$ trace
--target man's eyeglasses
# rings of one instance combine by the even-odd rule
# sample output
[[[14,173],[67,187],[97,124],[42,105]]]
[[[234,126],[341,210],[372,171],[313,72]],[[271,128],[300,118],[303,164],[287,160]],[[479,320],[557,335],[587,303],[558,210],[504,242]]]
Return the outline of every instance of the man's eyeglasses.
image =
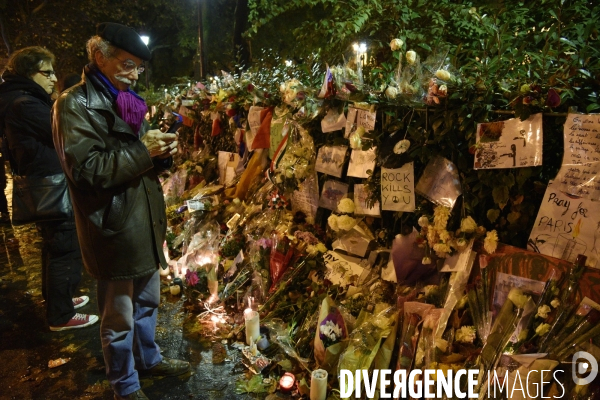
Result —
[[[137,66],[132,60],[122,60],[116,57],[115,58],[119,61],[121,61],[124,71],[128,73],[132,72],[137,69],[137,73],[139,74],[143,73],[145,69],[144,65]]]
[[[51,78],[53,76],[57,77],[55,71],[51,70],[39,70],[38,72],[45,76],[47,78]]]

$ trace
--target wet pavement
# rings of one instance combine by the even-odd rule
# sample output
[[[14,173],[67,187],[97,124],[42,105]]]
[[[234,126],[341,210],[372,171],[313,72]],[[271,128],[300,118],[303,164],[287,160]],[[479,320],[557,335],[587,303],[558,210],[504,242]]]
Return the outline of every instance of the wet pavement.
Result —
[[[45,320],[45,310],[41,292],[41,240],[34,225],[15,227],[6,224],[0,226],[0,399],[113,399],[113,393],[106,379],[99,335],[99,323],[85,328],[61,332],[50,332]],[[214,344],[201,338],[189,328],[195,316],[185,312],[184,297],[170,295],[167,286],[163,285],[157,330],[157,341],[165,356],[187,360],[193,365],[192,372],[181,377],[142,380],[143,390],[150,399],[197,399],[202,400],[225,399],[249,399],[264,398],[264,395],[242,395],[234,393],[235,383],[246,371],[239,361],[240,352],[226,344],[218,347],[226,349],[227,354],[214,361],[212,351]],[[84,271],[79,293],[90,296],[90,303],[77,311],[85,313],[97,313],[95,281]],[[48,362],[60,358],[69,359],[66,363],[55,368],[48,368]],[[7,190],[10,205],[10,182]]]

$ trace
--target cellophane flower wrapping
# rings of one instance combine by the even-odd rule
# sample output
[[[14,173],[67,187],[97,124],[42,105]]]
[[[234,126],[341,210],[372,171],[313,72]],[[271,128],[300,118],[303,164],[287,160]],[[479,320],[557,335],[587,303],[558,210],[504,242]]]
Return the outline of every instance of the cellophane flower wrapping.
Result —
[[[344,319],[340,311],[330,297],[326,296],[323,300],[320,309],[318,322],[314,340],[314,353],[316,362],[319,367],[326,370],[330,373],[335,372],[341,353],[345,348],[347,343],[343,340],[347,338],[348,333]]]
[[[439,278],[437,274],[437,270],[434,263],[424,265],[422,263],[425,253],[424,249],[418,246],[417,241],[418,232],[414,228],[412,233],[408,235],[397,235],[393,242],[391,255],[396,273],[397,282],[409,285],[413,285],[417,282],[430,283],[434,284],[439,282]]]
[[[333,81],[335,86],[336,98],[343,100],[348,100],[354,93],[358,93],[361,86],[359,76],[356,70],[352,68],[349,64],[345,65],[338,65],[330,68],[331,73],[333,76]]]
[[[272,293],[276,288],[276,286],[282,276],[289,266],[294,254],[294,248],[291,241],[287,236],[287,235],[276,232],[272,234],[272,247],[270,257],[271,287],[269,291]]]
[[[286,121],[286,125],[288,132],[287,142],[283,155],[275,154],[272,165],[274,169],[272,176],[275,185],[281,189],[281,193],[290,196],[299,186],[299,184],[314,174],[315,158],[316,154],[313,140],[309,133],[301,126],[296,121]]]
[[[403,325],[399,336],[400,340],[397,361],[395,370],[406,370],[408,376],[411,370],[411,367],[415,358],[417,347],[417,343],[419,336],[419,327],[424,317],[429,311],[433,309],[433,305],[418,302],[406,301],[404,305]]]
[[[357,319],[356,325],[349,337],[347,347],[340,357],[337,372],[339,377],[341,369],[346,369],[353,372],[362,369],[369,369],[381,346],[382,338],[387,337],[391,332],[394,319],[395,307],[388,307],[375,314],[372,314],[363,310]],[[343,390],[349,391],[353,394],[353,388],[348,387]]]

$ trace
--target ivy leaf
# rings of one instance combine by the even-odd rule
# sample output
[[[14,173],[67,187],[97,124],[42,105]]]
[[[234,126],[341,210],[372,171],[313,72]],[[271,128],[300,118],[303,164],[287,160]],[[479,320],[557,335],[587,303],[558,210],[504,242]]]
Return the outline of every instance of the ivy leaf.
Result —
[[[512,212],[508,214],[507,219],[508,220],[510,224],[515,224],[518,220],[520,217],[520,212]]]
[[[487,217],[490,222],[495,223],[495,222],[498,218],[500,215],[500,210],[496,209],[489,209],[487,212]]]
[[[492,195],[495,203],[499,205],[500,209],[503,209],[509,199],[509,192],[508,187],[504,186],[498,186],[500,187],[495,187],[492,191]]]
[[[291,362],[289,359],[285,359],[278,362],[277,364],[281,366],[283,370],[287,372],[291,371],[293,367]]]

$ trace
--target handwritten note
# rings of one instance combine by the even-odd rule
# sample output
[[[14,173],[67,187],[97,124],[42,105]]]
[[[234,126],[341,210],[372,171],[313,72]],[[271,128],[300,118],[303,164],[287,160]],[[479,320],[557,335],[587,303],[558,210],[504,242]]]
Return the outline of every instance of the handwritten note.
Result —
[[[324,184],[319,202],[319,206],[333,211],[337,210],[337,206],[338,202],[348,194],[349,185],[345,183],[333,180],[327,180]]]
[[[353,283],[357,285],[361,282],[360,277],[365,273],[365,269],[360,265],[361,259],[356,257],[349,256],[333,251],[329,251],[322,256],[328,271],[326,272],[325,277],[334,284],[337,284],[343,286]]]
[[[240,161],[241,159],[238,154],[229,152],[219,151],[218,156],[219,178],[219,183],[225,185],[231,182],[236,176],[235,169]]]
[[[600,115],[568,114],[564,127],[564,153],[562,166],[555,180],[560,185],[560,189],[570,194],[584,197],[588,199],[600,200]]]
[[[359,150],[353,150],[351,154],[350,161],[347,174],[349,176],[361,178],[367,178],[368,176],[367,171],[369,170],[373,171],[375,167],[376,153],[376,147],[372,147],[371,149],[365,151]]]
[[[322,146],[319,150],[315,167],[316,171],[340,178],[341,178],[347,150],[348,146]]]
[[[322,133],[326,133],[331,132],[343,129],[346,125],[346,118],[343,112],[339,113],[336,109],[330,109],[321,122]]]
[[[411,212],[415,210],[414,174],[414,164],[410,162],[397,169],[392,169],[382,168],[381,173],[381,196],[382,210],[395,211],[404,211]]]
[[[357,125],[360,126],[364,127],[366,131],[370,131],[374,129],[375,127],[376,117],[376,113],[374,110],[373,112],[366,110],[360,110],[358,111],[357,120]]]
[[[559,185],[555,181],[549,183],[528,241],[528,249],[558,258],[574,262],[579,253],[588,256],[587,265],[591,267],[600,268],[598,261],[600,257],[600,204],[596,201],[589,200],[585,198],[568,195],[558,189]]]
[[[543,142],[542,119],[542,114],[538,113],[523,121],[518,118],[514,118],[504,121],[477,124],[477,148],[474,160],[474,169],[493,169],[537,166],[542,164],[542,146]]]
[[[251,129],[246,131],[246,141],[249,145],[249,151],[253,150],[252,145],[256,136],[258,130],[260,126],[260,114],[264,107],[251,106],[248,113],[248,123]]]
[[[364,184],[354,184],[354,191],[355,215],[359,215],[380,216],[380,205],[379,201],[376,201],[372,208],[368,207],[366,202],[368,195]]]
[[[356,127],[356,121],[358,109],[352,107],[348,107],[348,112],[346,120],[345,133],[343,137],[348,138],[350,134]]]

